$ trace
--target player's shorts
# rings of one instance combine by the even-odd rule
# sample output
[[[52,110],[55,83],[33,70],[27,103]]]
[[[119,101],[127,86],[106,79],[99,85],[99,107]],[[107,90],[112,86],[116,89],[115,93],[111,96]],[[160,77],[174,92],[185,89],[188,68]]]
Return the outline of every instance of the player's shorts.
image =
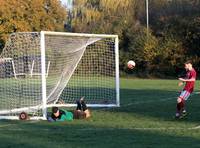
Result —
[[[190,94],[191,93],[185,90],[184,90],[182,91],[181,92],[181,93],[179,97],[185,100],[187,100],[189,98]]]

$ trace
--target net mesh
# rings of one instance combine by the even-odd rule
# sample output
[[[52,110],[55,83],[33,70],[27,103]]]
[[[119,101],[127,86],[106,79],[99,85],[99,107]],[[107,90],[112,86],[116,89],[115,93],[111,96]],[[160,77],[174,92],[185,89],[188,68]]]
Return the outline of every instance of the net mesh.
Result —
[[[1,82],[0,91],[0,101],[1,99],[0,107],[0,111],[17,109],[26,107],[35,106],[42,103],[41,98],[42,93],[40,87],[41,89],[41,76],[32,78],[31,79],[29,71],[30,72],[29,68],[32,62],[32,59],[36,57],[40,57],[40,37],[39,33],[17,33],[15,34],[11,34],[9,39],[1,55],[0,64],[0,84]],[[40,67],[40,63],[38,61],[35,65],[36,67]],[[18,112],[13,111],[12,115],[14,115]]]
[[[84,96],[87,103],[92,104],[116,104],[115,64],[115,38],[84,37],[74,36],[45,34],[45,51],[46,85],[47,104],[53,104],[61,101],[65,104],[74,104],[76,100],[83,96]],[[6,111],[12,110],[12,115],[18,114],[17,110],[21,111],[27,110],[25,111],[35,115],[39,115],[42,104],[42,94],[41,59],[40,33],[15,33],[10,35],[10,38],[6,44],[5,48],[4,48],[0,58],[0,98],[1,102],[0,107],[0,114],[2,114]]]
[[[102,39],[88,46],[77,68],[71,78],[69,82],[62,93],[60,98],[62,99],[66,102],[72,103],[77,99],[84,96],[87,102],[87,103],[94,104],[116,104],[116,100],[115,77],[115,62],[114,39]]]

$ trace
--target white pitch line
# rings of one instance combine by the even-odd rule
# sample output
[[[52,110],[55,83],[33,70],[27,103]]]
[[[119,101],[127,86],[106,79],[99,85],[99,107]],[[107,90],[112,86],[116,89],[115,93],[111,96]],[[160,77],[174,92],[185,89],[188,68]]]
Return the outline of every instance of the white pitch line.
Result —
[[[18,124],[3,124],[5,125],[0,125],[0,131],[1,129],[2,128],[10,126],[14,126]],[[25,122],[25,124],[31,124],[39,122],[38,120],[31,120],[33,121],[29,120],[31,121]],[[22,120],[22,122],[23,122],[23,121]],[[11,128],[11,130],[12,130],[12,129]],[[19,129],[18,128],[18,130],[19,130]]]
[[[170,130],[198,130],[200,129],[200,125],[198,126],[188,128],[178,127],[141,127],[125,128],[114,128],[116,127],[106,128],[107,127],[103,128],[88,128],[76,129],[74,130],[81,131],[106,131],[104,130],[108,131],[123,130],[136,130],[149,131]],[[6,130],[10,131],[25,131],[28,129],[16,128],[9,128],[11,129],[7,129]],[[11,123],[10,125],[8,125],[0,126],[1,127],[0,130],[1,132],[1,130],[5,130],[5,129],[3,129],[3,127],[4,127],[12,125]],[[45,129],[39,129],[42,131],[49,131],[52,129],[47,129],[43,128]]]
[[[131,129],[140,130],[193,130],[200,129],[200,126],[197,126],[193,127],[185,128],[181,127],[183,128],[179,127],[181,128],[177,127],[161,127],[155,128],[157,127],[147,128],[139,128],[135,127],[137,128],[133,128]]]
[[[150,128],[136,128],[138,127],[134,128],[130,128],[132,129],[139,130],[193,130],[200,129],[200,125],[198,125],[198,126],[186,128],[180,127],[157,127],[159,128],[154,127]]]
[[[88,128],[78,129],[76,130],[85,131],[100,131],[111,130],[109,131],[118,130],[152,130],[150,131],[155,130],[195,130],[200,128],[200,126],[195,127],[185,128],[181,127],[183,128],[179,127],[148,127],[150,128],[146,127],[141,127],[125,128]]]
[[[200,94],[200,92],[194,92],[194,94]]]
[[[166,130],[198,130],[200,129],[200,125],[196,126],[187,128],[179,127],[139,127],[123,128],[117,128],[113,127],[112,129],[112,127],[108,128],[110,127],[106,128],[107,127],[103,128],[87,128],[77,129],[75,130],[82,131],[102,131],[106,130],[110,131],[117,130],[142,130],[151,131]],[[13,131],[21,131],[26,130],[28,129],[16,128],[9,128],[11,129],[6,129],[6,130]],[[6,125],[0,125],[0,130],[5,130],[4,128],[5,127],[16,125],[18,124],[8,124]],[[47,131],[51,129],[47,129],[43,128],[45,129],[39,129],[42,131]]]
[[[196,126],[188,129],[200,129],[200,125]]]
[[[4,125],[0,125],[0,128],[2,128],[14,125],[16,124],[6,124]]]
[[[154,100],[140,101],[135,102],[131,103],[129,103],[121,106],[124,107],[134,105],[147,103],[151,103],[159,101],[160,102],[171,100],[177,98],[177,96],[175,97],[166,98],[164,99]]]

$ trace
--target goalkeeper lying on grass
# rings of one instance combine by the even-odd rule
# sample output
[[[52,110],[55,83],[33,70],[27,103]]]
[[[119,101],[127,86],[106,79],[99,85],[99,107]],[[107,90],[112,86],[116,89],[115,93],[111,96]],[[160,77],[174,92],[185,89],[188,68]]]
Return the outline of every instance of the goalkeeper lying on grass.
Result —
[[[77,103],[77,107],[75,111],[74,112],[74,113],[64,110],[58,109],[58,107],[52,107],[52,112],[51,116],[46,119],[49,119],[47,120],[51,122],[58,121],[70,121],[74,119],[80,119],[89,118],[91,115],[89,110],[88,109],[86,104],[85,103],[83,98],[82,98],[75,103]]]

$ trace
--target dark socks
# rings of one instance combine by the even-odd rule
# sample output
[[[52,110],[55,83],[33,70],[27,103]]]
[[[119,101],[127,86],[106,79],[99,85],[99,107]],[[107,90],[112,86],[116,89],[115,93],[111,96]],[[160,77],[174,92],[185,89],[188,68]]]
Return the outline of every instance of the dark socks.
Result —
[[[76,103],[77,103],[77,107],[76,110],[83,110],[83,111],[87,110],[87,106],[85,102],[82,100],[81,101],[77,100]]]
[[[87,106],[85,102],[83,101],[81,101],[81,103],[83,111],[87,110]]]
[[[77,107],[76,110],[82,110],[81,104],[79,100],[77,100],[76,103],[77,103]]]
[[[177,112],[180,113],[184,108],[184,102],[182,101],[179,103],[177,103]]]

